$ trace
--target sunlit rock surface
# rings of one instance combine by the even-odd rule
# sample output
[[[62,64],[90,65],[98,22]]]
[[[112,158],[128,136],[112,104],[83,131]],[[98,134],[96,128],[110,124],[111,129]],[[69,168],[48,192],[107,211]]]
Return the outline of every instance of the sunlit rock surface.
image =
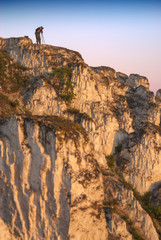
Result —
[[[30,80],[28,85],[22,87],[14,96],[18,96],[20,100],[18,108],[25,109],[27,114],[22,114],[22,110],[8,119],[4,119],[1,112],[0,129],[0,218],[1,223],[0,234],[0,239],[61,239],[92,240],[115,239],[128,240],[135,239],[136,235],[143,239],[150,240],[159,239],[160,224],[153,214],[149,215],[139,198],[133,193],[134,189],[142,195],[147,192],[151,192],[150,204],[160,206],[161,159],[160,155],[161,143],[160,113],[161,105],[161,94],[159,89],[156,96],[149,89],[149,83],[147,78],[136,74],[127,75],[105,66],[91,67],[86,64],[79,53],[68,49],[46,45],[39,45],[33,44],[31,39],[25,37],[21,38],[0,39],[0,50],[5,51],[14,62],[27,67],[25,74]],[[0,89],[0,93],[8,96],[6,91]]]

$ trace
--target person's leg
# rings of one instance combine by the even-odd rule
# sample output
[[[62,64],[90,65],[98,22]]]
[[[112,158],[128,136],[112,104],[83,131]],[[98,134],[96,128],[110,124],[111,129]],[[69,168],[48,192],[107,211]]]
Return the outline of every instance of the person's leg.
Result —
[[[37,44],[41,44],[40,33],[36,33],[36,38]]]

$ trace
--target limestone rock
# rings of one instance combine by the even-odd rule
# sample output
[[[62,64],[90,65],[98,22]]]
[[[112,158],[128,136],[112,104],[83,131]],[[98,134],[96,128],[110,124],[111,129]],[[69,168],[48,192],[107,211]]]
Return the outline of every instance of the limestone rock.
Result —
[[[31,39],[24,37],[20,37],[22,38],[10,38],[8,39],[0,38],[0,49],[3,50],[7,51],[12,59],[26,67],[29,68],[29,73],[33,74],[34,75],[40,75],[46,72],[51,72],[52,70],[53,64],[57,66],[61,65],[62,66],[66,66],[68,62],[73,63],[83,62],[83,60],[80,54],[76,52],[63,48],[50,46],[33,44]]]
[[[1,151],[0,161],[1,181],[0,207],[1,211],[1,216],[6,224],[10,226],[11,235],[24,239],[107,239],[106,223],[103,208],[101,207],[104,196],[101,173],[100,174],[99,166],[96,160],[98,157],[94,152],[92,145],[87,143],[83,137],[77,133],[76,140],[72,139],[75,136],[65,137],[63,132],[55,131],[45,126],[28,119],[20,119],[12,118],[0,125]]]
[[[121,240],[132,240],[132,235],[128,232],[127,228],[126,223],[119,215],[114,213],[112,215],[110,209],[107,209],[106,214],[107,223],[109,230],[109,235],[113,235],[112,236],[117,238]]]
[[[133,194],[132,188],[143,194],[151,190],[151,203],[158,208],[160,201],[161,161],[160,157],[161,141],[161,131],[160,124],[161,116],[160,89],[155,96],[149,89],[148,79],[137,74],[126,75],[106,66],[91,67],[86,64],[79,53],[68,49],[46,45],[35,45],[28,37],[6,39],[0,38],[0,51],[6,51],[12,59],[7,62],[2,61],[6,68],[13,67],[13,61],[27,67],[24,74],[29,80],[27,85],[22,85],[16,92],[8,94],[4,87],[0,89],[1,98],[0,117],[0,199],[1,235],[6,231],[6,239],[41,239],[80,240],[127,239],[131,240],[135,234],[146,240],[158,240],[159,224],[158,220],[154,217],[155,227],[151,218]],[[3,113],[11,108],[15,116],[4,120]],[[18,106],[11,99],[18,98]],[[18,74],[18,68],[14,71]],[[130,183],[131,188],[126,187]]]
[[[149,83],[147,78],[143,76],[141,76],[137,74],[131,74],[126,82],[128,85],[134,88],[141,86],[144,86],[148,91],[149,87]]]
[[[6,225],[3,220],[0,218],[0,239],[5,240],[15,240],[17,239],[13,236],[12,235],[10,232],[10,230],[8,226],[7,227],[7,223]]]
[[[127,79],[128,81],[128,76],[126,74],[119,72],[117,72],[117,79],[122,82],[126,83]]]
[[[155,98],[158,103],[160,103],[161,101],[161,89],[159,89],[156,93],[156,97]]]
[[[134,196],[132,191],[123,185],[121,181],[117,179],[119,177],[115,176],[110,176],[104,177],[104,186],[106,195],[105,198],[105,202],[106,216],[108,224],[109,232],[112,233],[116,232],[116,236],[120,235],[120,239],[132,239],[131,234],[133,235],[136,230],[138,231],[139,235],[146,239],[152,240],[155,239],[159,239],[158,235],[154,227],[153,223],[151,219]],[[123,225],[121,229],[120,225]],[[131,233],[130,235],[129,230]]]
[[[161,133],[160,128],[156,126],[151,124],[147,124],[136,134],[131,134],[129,143],[128,148],[123,150],[118,157],[118,162],[122,167],[122,169],[125,179],[133,185],[136,190],[142,194],[154,188],[156,183],[160,182],[161,170],[161,160],[160,156],[161,142]]]

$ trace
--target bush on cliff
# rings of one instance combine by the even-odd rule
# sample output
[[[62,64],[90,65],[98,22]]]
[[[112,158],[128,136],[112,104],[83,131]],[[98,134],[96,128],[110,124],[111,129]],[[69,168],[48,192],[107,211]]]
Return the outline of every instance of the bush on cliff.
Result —
[[[51,73],[52,79],[51,83],[55,89],[59,97],[64,100],[68,102],[71,102],[75,95],[73,91],[74,91],[74,84],[71,80],[72,76],[72,72],[70,68],[65,67],[62,67],[58,68],[53,68],[53,72]]]

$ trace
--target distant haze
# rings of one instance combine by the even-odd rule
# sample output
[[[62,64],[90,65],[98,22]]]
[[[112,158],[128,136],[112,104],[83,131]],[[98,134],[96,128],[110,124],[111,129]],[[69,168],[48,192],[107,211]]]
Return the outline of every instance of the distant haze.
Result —
[[[101,1],[90,0],[74,1],[67,1],[63,0],[51,1],[47,0],[41,1],[21,1],[1,0],[0,5],[0,36],[6,38],[10,37],[29,36],[35,43],[35,37],[34,33],[36,28],[42,25],[44,28],[44,36],[46,44],[65,47],[80,52],[86,63],[92,66],[98,66],[102,65],[112,67],[117,71],[122,72],[128,75],[131,73],[136,73],[147,77],[150,83],[150,89],[155,92],[161,87],[161,2],[153,0],[141,1]]]

